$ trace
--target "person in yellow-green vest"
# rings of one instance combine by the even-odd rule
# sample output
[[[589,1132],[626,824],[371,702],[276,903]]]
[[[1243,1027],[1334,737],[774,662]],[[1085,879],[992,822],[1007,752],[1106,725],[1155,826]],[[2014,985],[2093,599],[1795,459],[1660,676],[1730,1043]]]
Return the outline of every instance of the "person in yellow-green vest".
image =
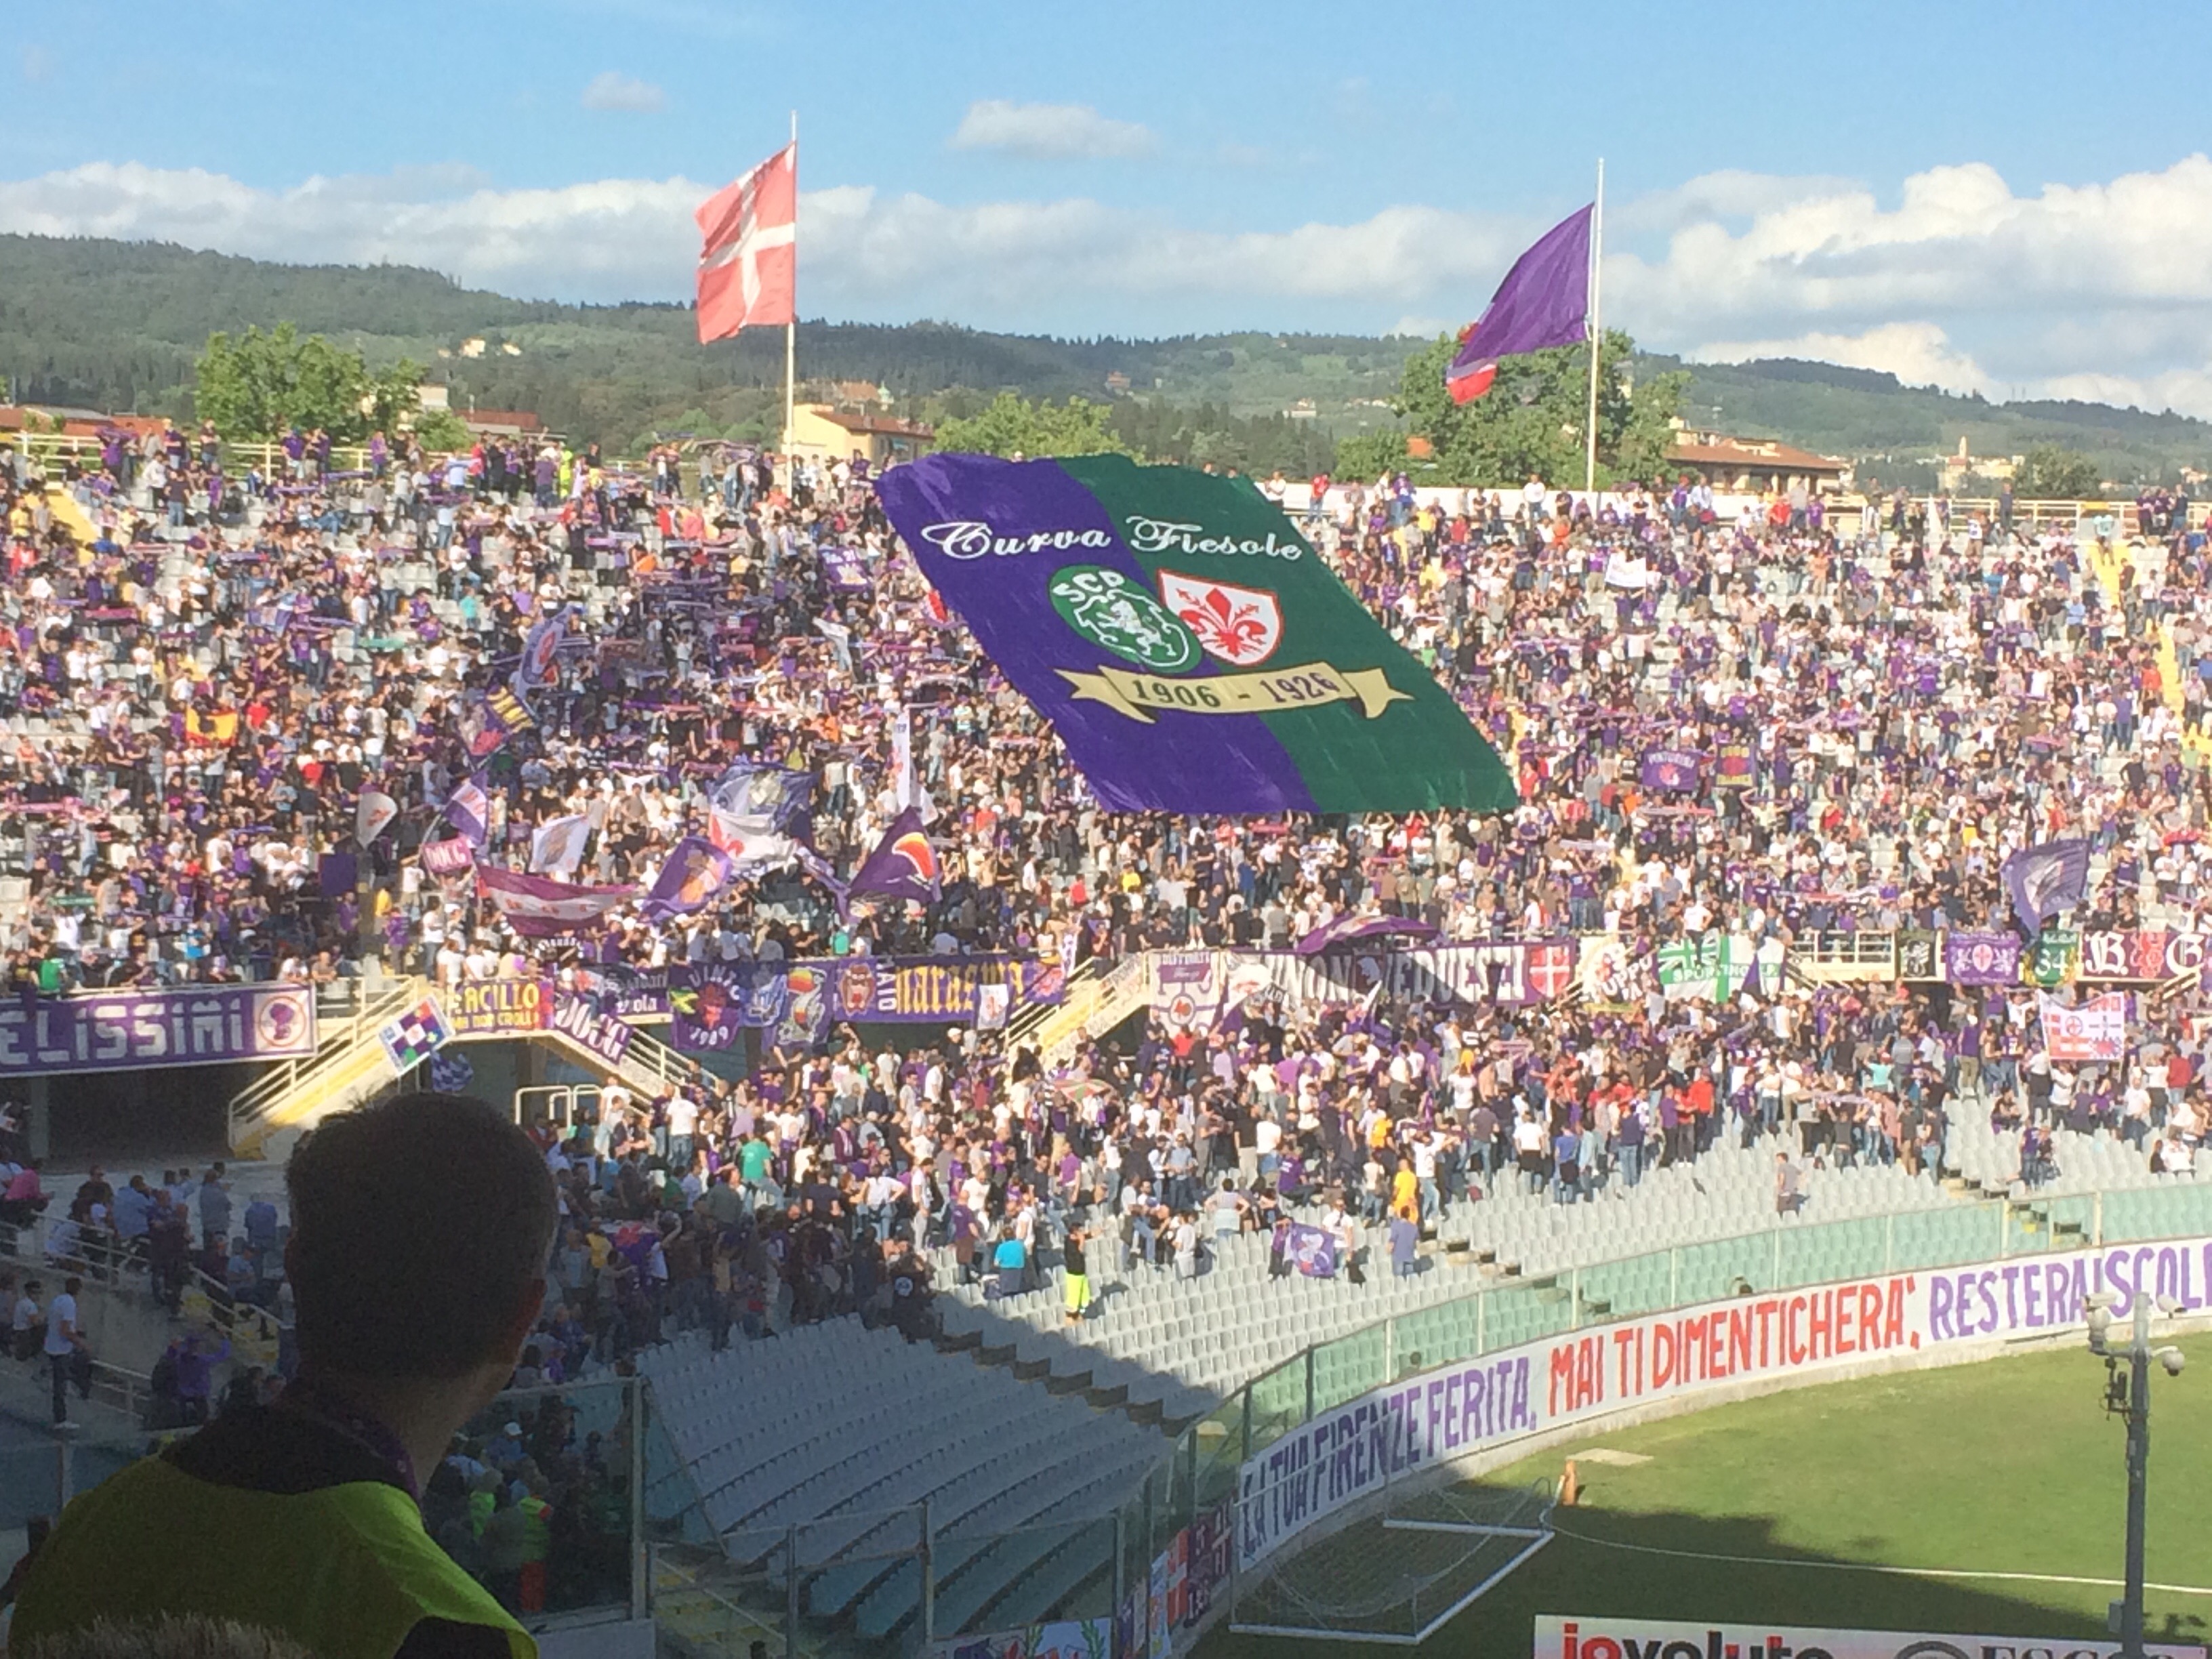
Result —
[[[550,1175],[526,1134],[485,1102],[465,1097],[415,1092],[327,1119],[300,1144],[287,1170],[294,1225],[285,1260],[295,1300],[299,1375],[272,1406],[236,1408],[158,1456],[136,1462],[72,1502],[38,1552],[21,1585],[11,1640],[27,1644],[109,1624],[149,1623],[166,1614],[198,1614],[285,1637],[322,1659],[536,1659],[536,1644],[516,1620],[424,1533],[417,1474],[435,1470],[456,1431],[507,1384],[540,1308],[556,1207]]]

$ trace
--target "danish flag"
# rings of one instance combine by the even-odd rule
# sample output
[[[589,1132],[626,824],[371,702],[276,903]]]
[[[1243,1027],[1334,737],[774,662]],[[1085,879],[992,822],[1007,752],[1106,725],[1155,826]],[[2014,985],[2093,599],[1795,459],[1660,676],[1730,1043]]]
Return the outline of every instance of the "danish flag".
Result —
[[[795,320],[796,149],[795,142],[712,197],[694,212],[703,237],[696,289],[697,334],[701,343],[733,336],[747,326],[789,324]]]

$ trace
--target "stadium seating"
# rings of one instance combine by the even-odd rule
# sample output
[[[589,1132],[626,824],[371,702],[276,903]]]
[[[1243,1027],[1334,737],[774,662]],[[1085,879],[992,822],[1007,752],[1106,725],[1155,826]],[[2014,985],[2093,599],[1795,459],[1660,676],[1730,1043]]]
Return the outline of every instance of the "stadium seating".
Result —
[[[884,1556],[915,1535],[915,1504],[930,1498],[940,1604],[981,1613],[1018,1588],[1020,1607],[1047,1607],[1076,1583],[1058,1583],[1043,1560],[1057,1527],[1109,1522],[1165,1450],[1158,1431],[1017,1379],[1012,1372],[844,1318],[710,1353],[696,1334],[643,1353],[639,1363],[678,1453],[687,1463],[706,1518],[738,1559],[766,1559],[794,1524],[805,1527],[801,1561],[811,1568],[804,1601],[811,1616],[849,1620],[866,1636],[900,1634],[916,1611],[920,1584],[914,1562]],[[1104,1555],[1070,1551],[1060,1577],[1088,1560],[1095,1571]]]
[[[1142,1266],[1128,1272],[1106,1265],[1113,1247],[1093,1247],[1093,1277],[1100,1292],[1091,1319],[1066,1327],[1055,1283],[1016,1297],[987,1300],[981,1286],[955,1287],[944,1300],[946,1328],[1016,1364],[1175,1424],[1203,1415],[1246,1382],[1310,1345],[1494,1289],[1481,1346],[1490,1348],[1567,1327],[1577,1286],[1558,1281],[1582,1268],[1583,1316],[1602,1316],[1729,1293],[1740,1281],[1803,1283],[1881,1267],[1886,1229],[1922,1222],[1939,1257],[1957,1260],[1937,1247],[1952,1232],[1963,1246],[1996,1242],[1982,1213],[1958,1205],[1929,1175],[1911,1176],[1894,1165],[1806,1169],[1804,1209],[1777,1223],[1772,1139],[1747,1148],[1717,1146],[1695,1161],[1653,1170],[1634,1188],[1615,1184],[1588,1202],[1561,1205],[1501,1174],[1494,1197],[1453,1207],[1416,1274],[1397,1279],[1382,1256],[1380,1229],[1369,1233],[1367,1284],[1268,1278],[1268,1241],[1253,1234],[1220,1239],[1211,1271],[1191,1281]],[[1856,1245],[1813,1223],[1869,1218],[1875,1231]],[[1744,1236],[1805,1231],[1805,1244],[1745,1245]],[[1474,1352],[1473,1323],[1455,1352]],[[1680,1246],[1679,1261],[1649,1255]],[[1441,1352],[1432,1341],[1423,1363],[1435,1363]]]

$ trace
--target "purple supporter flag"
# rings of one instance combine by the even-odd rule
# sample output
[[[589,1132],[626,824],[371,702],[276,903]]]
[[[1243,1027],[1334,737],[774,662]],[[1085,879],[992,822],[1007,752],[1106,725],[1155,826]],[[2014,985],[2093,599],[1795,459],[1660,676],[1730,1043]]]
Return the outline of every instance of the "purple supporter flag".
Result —
[[[730,882],[734,866],[731,854],[708,840],[697,836],[685,836],[671,849],[643,902],[646,915],[659,921],[690,914],[711,902]]]
[[[1703,757],[1698,751],[1673,749],[1660,749],[1649,751],[1639,769],[1639,780],[1646,788],[1676,793],[1694,793],[1698,786]]]
[[[939,866],[936,853],[927,840],[918,809],[910,806],[895,818],[875,848],[856,871],[846,890],[848,897],[878,896],[927,902],[940,896]]]
[[[1462,335],[1459,349],[1446,372],[1446,386],[1455,404],[1472,401],[1490,390],[1500,358],[1580,342],[1586,337],[1592,207],[1587,205],[1571,214],[1523,252],[1508,272],[1480,319]]]
[[[1306,1277],[1334,1278],[1339,1267],[1339,1250],[1337,1237],[1323,1226],[1296,1222],[1280,1223],[1285,1231],[1281,1250],[1285,1260]]]
[[[2005,860],[2001,872],[2015,915],[2027,935],[2037,934],[2050,918],[2081,902],[2086,892],[2090,856],[2088,842],[2075,838],[2039,844],[2021,849]]]
[[[2022,948],[2020,936],[2011,933],[1949,931],[1944,937],[1944,978],[1955,985],[2011,985],[2020,983]]]
[[[1297,941],[1293,950],[1297,956],[1315,956],[1337,946],[1384,938],[1394,938],[1414,945],[1431,943],[1441,936],[1441,930],[1434,925],[1420,920],[1386,915],[1364,915],[1349,913],[1311,931]]]
[[[444,817],[459,838],[476,848],[483,846],[487,839],[490,801],[480,776],[473,777],[453,788],[444,808]]]
[[[636,888],[582,886],[505,869],[478,866],[476,874],[479,894],[493,904],[517,933],[533,938],[556,935],[590,924],[606,913],[638,896]]]

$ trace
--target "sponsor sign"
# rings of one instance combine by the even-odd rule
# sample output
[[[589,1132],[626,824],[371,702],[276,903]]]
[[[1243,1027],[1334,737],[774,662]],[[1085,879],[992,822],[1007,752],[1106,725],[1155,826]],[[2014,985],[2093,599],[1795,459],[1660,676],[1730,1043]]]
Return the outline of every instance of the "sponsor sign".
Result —
[[[1247,1567],[1266,1559],[1310,1525],[1416,1472],[1477,1452],[1508,1446],[1547,1430],[1663,1400],[1684,1400],[1757,1381],[1814,1379],[1866,1360],[2081,1329],[2085,1297],[2099,1291],[2169,1297],[2191,1313],[2212,1304],[2212,1237],[2087,1249],[1742,1296],[1533,1341],[1394,1382],[1312,1418],[1245,1462],[1240,1472],[1237,1546]]]
[[[1680,1622],[1623,1618],[1538,1614],[1534,1620],[1533,1659],[2117,1659],[2120,1644],[2073,1638],[1803,1628],[1765,1625],[1728,1626],[1718,1621]],[[2145,1643],[2144,1651],[2160,1659],[2203,1659],[2204,1649],[2197,1644]]]
[[[30,1076],[214,1065],[309,1055],[317,1048],[314,994],[310,987],[203,987],[168,991],[116,991],[36,1000],[10,998],[0,1005],[0,1076]]]

